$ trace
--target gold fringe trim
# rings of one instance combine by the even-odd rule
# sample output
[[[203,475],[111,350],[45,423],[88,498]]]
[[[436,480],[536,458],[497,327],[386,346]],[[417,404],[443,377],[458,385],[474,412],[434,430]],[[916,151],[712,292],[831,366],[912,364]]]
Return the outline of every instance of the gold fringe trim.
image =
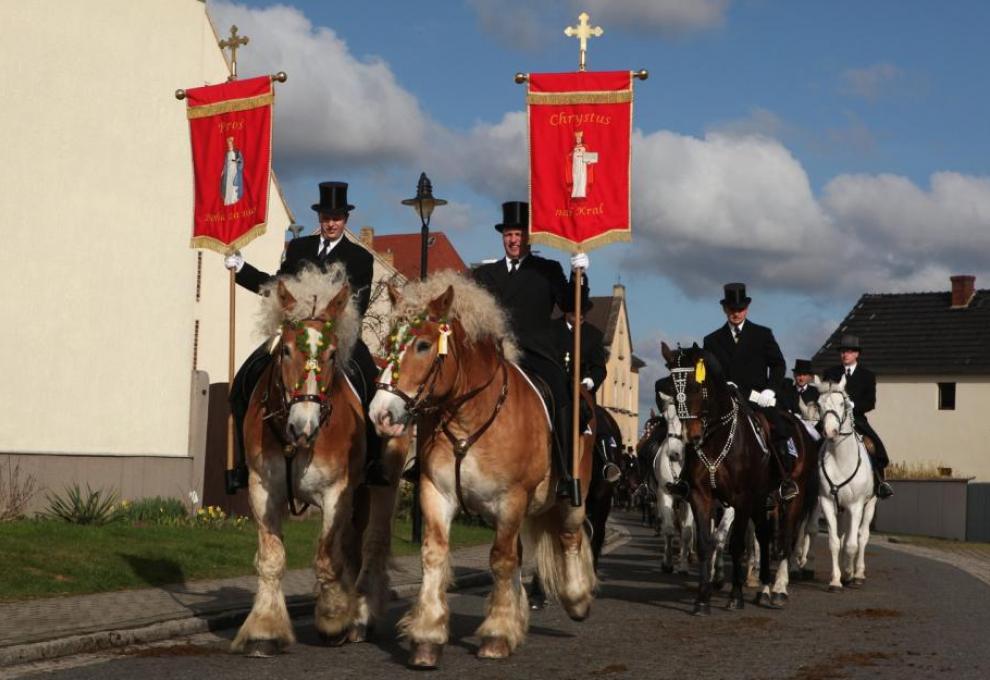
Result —
[[[598,91],[559,93],[528,92],[526,99],[528,105],[557,105],[580,104],[609,104],[630,103],[633,99],[632,89],[619,91]]]
[[[253,240],[266,232],[267,226],[267,221],[254,226],[248,231],[236,239],[229,245],[211,236],[196,236],[191,238],[190,245],[193,248],[207,249],[224,255],[228,255],[245,246]]]
[[[274,100],[274,92],[269,94],[246,98],[229,100],[212,104],[190,107],[187,110],[187,118],[191,120],[207,117],[215,115],[258,108],[272,104]]]
[[[530,232],[530,242],[546,245],[570,252],[586,252],[612,243],[633,241],[630,226],[613,229],[579,243],[567,238],[547,232]]]

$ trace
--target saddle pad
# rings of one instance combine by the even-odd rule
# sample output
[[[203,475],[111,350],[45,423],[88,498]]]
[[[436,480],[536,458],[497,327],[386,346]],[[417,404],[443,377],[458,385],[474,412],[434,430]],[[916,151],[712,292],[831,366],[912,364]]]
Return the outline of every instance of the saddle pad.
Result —
[[[553,425],[551,419],[546,403],[538,389],[526,373],[517,363],[509,361],[509,363],[519,372],[533,391],[537,396],[539,401],[543,407],[548,426],[553,430]]]
[[[363,404],[361,396],[358,391],[353,384],[350,379],[344,371],[340,371],[340,373],[356,397],[359,404]]]

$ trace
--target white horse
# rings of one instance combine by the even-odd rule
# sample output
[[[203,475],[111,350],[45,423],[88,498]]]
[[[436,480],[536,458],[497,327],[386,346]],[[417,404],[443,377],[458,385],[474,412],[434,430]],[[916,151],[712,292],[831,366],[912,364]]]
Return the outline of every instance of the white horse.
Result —
[[[659,521],[659,529],[663,547],[662,568],[663,573],[672,573],[675,569],[673,555],[673,548],[675,537],[679,537],[680,543],[676,569],[679,574],[687,575],[690,561],[694,552],[695,536],[694,518],[689,504],[673,497],[667,490],[666,484],[673,481],[680,475],[684,457],[684,441],[682,435],[682,424],[676,413],[676,406],[673,398],[660,393],[663,407],[662,416],[667,422],[667,433],[665,438],[660,442],[653,460],[653,472],[656,483],[656,514]]]
[[[837,383],[814,381],[820,393],[818,403],[820,410],[825,442],[820,458],[820,509],[827,522],[832,569],[828,591],[839,592],[845,583],[858,588],[865,583],[865,551],[869,538],[869,527],[874,515],[877,499],[874,493],[873,472],[868,455],[860,437],[854,432],[852,405],[845,391],[845,375]],[[840,547],[846,559],[840,570]],[[808,417],[810,413],[802,403],[801,410]],[[840,530],[839,517],[844,515],[844,521]]]

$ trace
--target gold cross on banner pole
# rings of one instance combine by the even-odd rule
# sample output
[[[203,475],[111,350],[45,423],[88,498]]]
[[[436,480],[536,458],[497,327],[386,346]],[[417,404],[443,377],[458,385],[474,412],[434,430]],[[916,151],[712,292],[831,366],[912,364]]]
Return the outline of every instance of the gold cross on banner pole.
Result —
[[[576,27],[567,27],[564,31],[565,35],[569,37],[577,37],[580,42],[580,50],[579,71],[586,71],[586,58],[587,42],[589,38],[602,36],[604,32],[600,26],[592,27],[588,24],[589,16],[586,12],[582,12],[578,18],[579,21]]]
[[[222,40],[218,43],[222,50],[229,48],[231,53],[231,75],[228,79],[229,81],[237,79],[237,52],[238,48],[248,44],[249,38],[245,36],[238,36],[238,26],[232,25],[230,29],[230,38]]]

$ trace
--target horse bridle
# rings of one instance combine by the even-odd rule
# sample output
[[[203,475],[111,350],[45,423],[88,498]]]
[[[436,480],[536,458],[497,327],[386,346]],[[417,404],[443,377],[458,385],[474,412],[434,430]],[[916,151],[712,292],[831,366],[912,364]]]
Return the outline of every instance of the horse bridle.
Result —
[[[431,403],[438,378],[447,354],[446,348],[441,348],[439,340],[437,353],[426,375],[419,385],[416,391],[411,397],[401,390],[393,382],[385,383],[380,380],[375,383],[376,388],[397,396],[404,402],[408,416],[414,418],[420,415],[434,413],[440,409],[439,403]],[[446,319],[442,319],[429,316],[421,316],[406,322],[406,331],[400,333],[402,327],[397,324],[390,336],[393,345],[383,372],[393,367],[392,381],[398,380],[398,365],[409,343],[419,335],[415,331],[422,323],[428,321],[440,324],[440,335],[450,335],[452,330]]]
[[[842,425],[851,419],[848,418],[849,412],[849,399],[847,395],[843,395],[843,405],[841,415],[837,410],[830,408],[822,412],[819,421],[824,425],[824,421],[827,415],[831,414],[835,416],[839,425],[839,430],[837,434],[842,435],[844,439],[855,432],[851,426],[848,432],[842,432]],[[825,394],[835,394],[839,393],[830,386],[829,389]]]

